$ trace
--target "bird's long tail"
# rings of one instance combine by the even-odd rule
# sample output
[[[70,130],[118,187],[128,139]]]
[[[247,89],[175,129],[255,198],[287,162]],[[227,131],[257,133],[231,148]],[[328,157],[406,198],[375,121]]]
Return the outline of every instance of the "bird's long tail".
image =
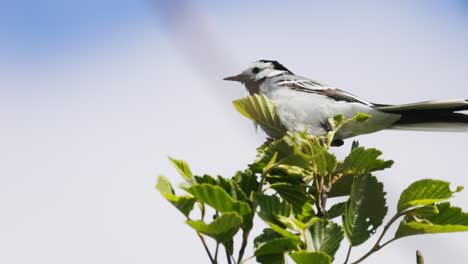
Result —
[[[459,132],[468,131],[468,114],[458,113],[456,112],[468,110],[468,100],[457,99],[455,100],[446,100],[430,101],[411,104],[399,105],[377,105],[376,108],[381,111],[389,113],[402,114],[401,119],[393,124],[392,129],[414,130],[431,131],[448,131]]]

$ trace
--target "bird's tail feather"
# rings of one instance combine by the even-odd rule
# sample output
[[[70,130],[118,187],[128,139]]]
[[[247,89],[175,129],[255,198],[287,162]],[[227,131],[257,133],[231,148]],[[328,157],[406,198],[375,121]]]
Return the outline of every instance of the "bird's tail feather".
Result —
[[[448,100],[432,101],[402,105],[379,105],[375,107],[383,112],[401,114],[401,118],[393,124],[392,129],[414,130],[429,131],[440,131],[463,132],[468,131],[468,114],[456,113],[456,111],[461,111],[468,110],[468,100],[458,99],[454,100]]]

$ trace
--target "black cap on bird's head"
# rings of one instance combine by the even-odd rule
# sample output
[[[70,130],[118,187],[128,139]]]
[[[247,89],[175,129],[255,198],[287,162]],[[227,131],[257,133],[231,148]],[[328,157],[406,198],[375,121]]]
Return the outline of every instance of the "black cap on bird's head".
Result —
[[[258,62],[266,63],[270,63],[272,64],[274,69],[277,70],[285,71],[289,73],[289,74],[293,74],[290,70],[285,67],[277,61],[271,60],[259,60]]]
[[[224,78],[224,80],[235,81],[242,82],[242,83],[259,81],[267,77],[271,77],[276,76],[282,74],[293,74],[293,73],[277,61],[271,60],[260,60],[255,62],[240,74],[233,76]]]

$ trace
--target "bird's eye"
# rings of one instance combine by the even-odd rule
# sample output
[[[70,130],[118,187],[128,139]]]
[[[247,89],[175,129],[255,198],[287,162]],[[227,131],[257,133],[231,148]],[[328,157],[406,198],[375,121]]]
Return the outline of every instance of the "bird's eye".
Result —
[[[252,69],[252,71],[254,74],[258,74],[256,73],[260,72],[260,69],[257,67],[256,67]]]

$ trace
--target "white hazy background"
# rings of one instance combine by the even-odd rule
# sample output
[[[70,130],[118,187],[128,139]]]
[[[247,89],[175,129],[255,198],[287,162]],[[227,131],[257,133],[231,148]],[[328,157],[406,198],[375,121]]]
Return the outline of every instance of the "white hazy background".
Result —
[[[182,180],[166,159],[167,155],[187,160],[195,173],[230,176],[253,160],[256,148],[266,138],[262,132],[256,133],[251,123],[234,110],[230,101],[248,95],[239,84],[221,81],[223,77],[238,73],[253,61],[260,59],[276,59],[295,72],[348,91],[373,102],[397,104],[432,99],[468,98],[468,1],[326,1],[204,1],[52,1],[2,0],[0,10],[0,181],[0,263],[209,263],[198,237],[184,222],[184,217],[154,190],[157,174],[165,174],[175,185]],[[468,134],[456,134],[387,131],[359,137],[361,145],[382,149],[386,158],[395,160],[394,168],[377,174],[386,187],[390,215],[394,213],[400,192],[412,182],[422,178],[441,179],[468,186],[466,165]],[[468,234],[415,236],[398,240],[368,259],[368,263],[415,263],[415,249],[422,250],[428,263],[466,263]],[[456,205],[468,208],[468,192],[464,191],[452,201]],[[369,243],[354,250],[350,259],[358,258],[371,247]],[[345,146],[333,150],[342,158],[349,149],[349,140]],[[343,262],[347,244],[343,244],[337,262]]]

